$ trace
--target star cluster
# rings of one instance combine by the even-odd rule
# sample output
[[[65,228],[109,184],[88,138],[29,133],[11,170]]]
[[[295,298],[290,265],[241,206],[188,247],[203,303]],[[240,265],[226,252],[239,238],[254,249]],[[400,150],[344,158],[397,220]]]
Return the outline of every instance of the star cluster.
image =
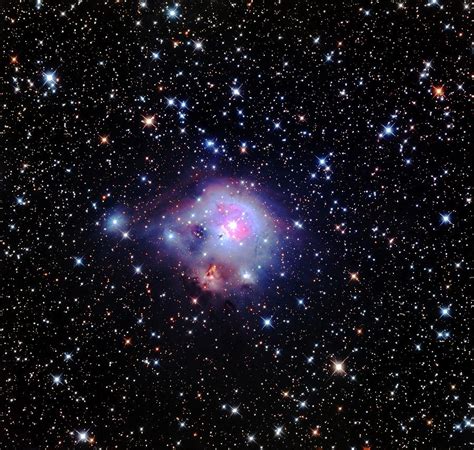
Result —
[[[2,7],[3,78],[2,83],[3,192],[1,344],[1,443],[5,448],[302,449],[472,448],[472,429],[469,248],[472,199],[470,171],[470,4],[462,1],[257,1],[40,0],[7,2]]]

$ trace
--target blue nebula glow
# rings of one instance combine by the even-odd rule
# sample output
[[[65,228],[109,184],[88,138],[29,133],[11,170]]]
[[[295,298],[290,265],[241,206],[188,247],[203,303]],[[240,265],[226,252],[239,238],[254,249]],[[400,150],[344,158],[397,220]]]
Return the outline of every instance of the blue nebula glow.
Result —
[[[123,214],[116,213],[109,216],[106,221],[106,230],[112,231],[123,232],[124,229],[127,225],[127,219],[125,215]]]
[[[273,218],[265,205],[247,184],[229,180],[210,183],[202,190],[199,197],[181,202],[179,208],[173,208],[169,213],[162,229],[161,238],[170,257],[187,268],[190,277],[205,291],[222,294],[234,292],[256,285],[269,270],[274,270],[276,265],[275,260],[279,252],[279,236],[278,221]]]

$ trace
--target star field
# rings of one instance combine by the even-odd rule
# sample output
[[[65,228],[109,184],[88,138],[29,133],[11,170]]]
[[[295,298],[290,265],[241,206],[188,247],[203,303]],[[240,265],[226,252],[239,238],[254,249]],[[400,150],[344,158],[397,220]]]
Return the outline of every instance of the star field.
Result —
[[[2,6],[3,77],[2,81],[3,195],[3,299],[0,311],[2,354],[0,441],[2,448],[305,449],[472,448],[470,304],[469,288],[472,193],[470,187],[470,5],[461,1],[211,1],[28,1],[10,2]]]

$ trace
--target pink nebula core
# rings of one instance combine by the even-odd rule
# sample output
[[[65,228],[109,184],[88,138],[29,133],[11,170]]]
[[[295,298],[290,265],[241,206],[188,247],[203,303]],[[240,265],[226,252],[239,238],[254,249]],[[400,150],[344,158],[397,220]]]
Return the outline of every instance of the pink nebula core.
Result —
[[[236,204],[220,203],[217,205],[218,221],[225,237],[238,241],[242,241],[251,235],[252,231],[251,227],[247,219],[245,211]]]

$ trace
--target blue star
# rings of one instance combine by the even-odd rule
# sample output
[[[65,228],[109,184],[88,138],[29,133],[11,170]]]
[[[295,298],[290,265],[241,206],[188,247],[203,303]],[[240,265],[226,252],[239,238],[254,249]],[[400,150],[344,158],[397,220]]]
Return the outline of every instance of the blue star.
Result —
[[[176,4],[172,7],[170,7],[166,9],[166,14],[168,18],[168,19],[173,20],[177,19],[179,16],[179,6],[180,5]]]
[[[380,135],[380,137],[391,136],[395,135],[394,134],[394,128],[393,124],[390,124],[383,126],[383,131]]]
[[[77,438],[79,442],[87,442],[88,438],[88,431],[76,431],[77,435]]]
[[[437,339],[440,340],[447,340],[450,336],[450,332],[448,331],[440,331],[442,332],[437,332]]]
[[[57,385],[62,384],[62,380],[61,375],[51,375],[52,379],[52,383],[55,385]]]
[[[107,223],[108,227],[112,229],[116,230],[123,226],[125,223],[125,219],[123,215],[115,214],[108,218]]]
[[[83,265],[83,261],[82,257],[76,257],[74,258],[75,262],[75,266],[81,266]]]
[[[237,97],[241,96],[241,92],[240,87],[231,87],[232,98],[233,96]]]
[[[209,139],[205,141],[204,144],[206,148],[213,148],[215,146],[215,142],[213,140],[209,140]]]
[[[442,213],[440,214],[441,218],[441,224],[452,224],[451,217],[451,213]]]
[[[328,166],[327,165],[327,161],[325,157],[319,158],[318,156],[317,160],[318,158],[318,165],[324,167]]]
[[[450,307],[449,306],[447,307],[440,307],[440,311],[441,317],[451,317],[450,311]]]
[[[46,84],[51,87],[55,87],[54,86],[56,83],[55,74],[56,72],[54,71],[52,72],[46,72],[43,74],[44,78],[44,84]]]

